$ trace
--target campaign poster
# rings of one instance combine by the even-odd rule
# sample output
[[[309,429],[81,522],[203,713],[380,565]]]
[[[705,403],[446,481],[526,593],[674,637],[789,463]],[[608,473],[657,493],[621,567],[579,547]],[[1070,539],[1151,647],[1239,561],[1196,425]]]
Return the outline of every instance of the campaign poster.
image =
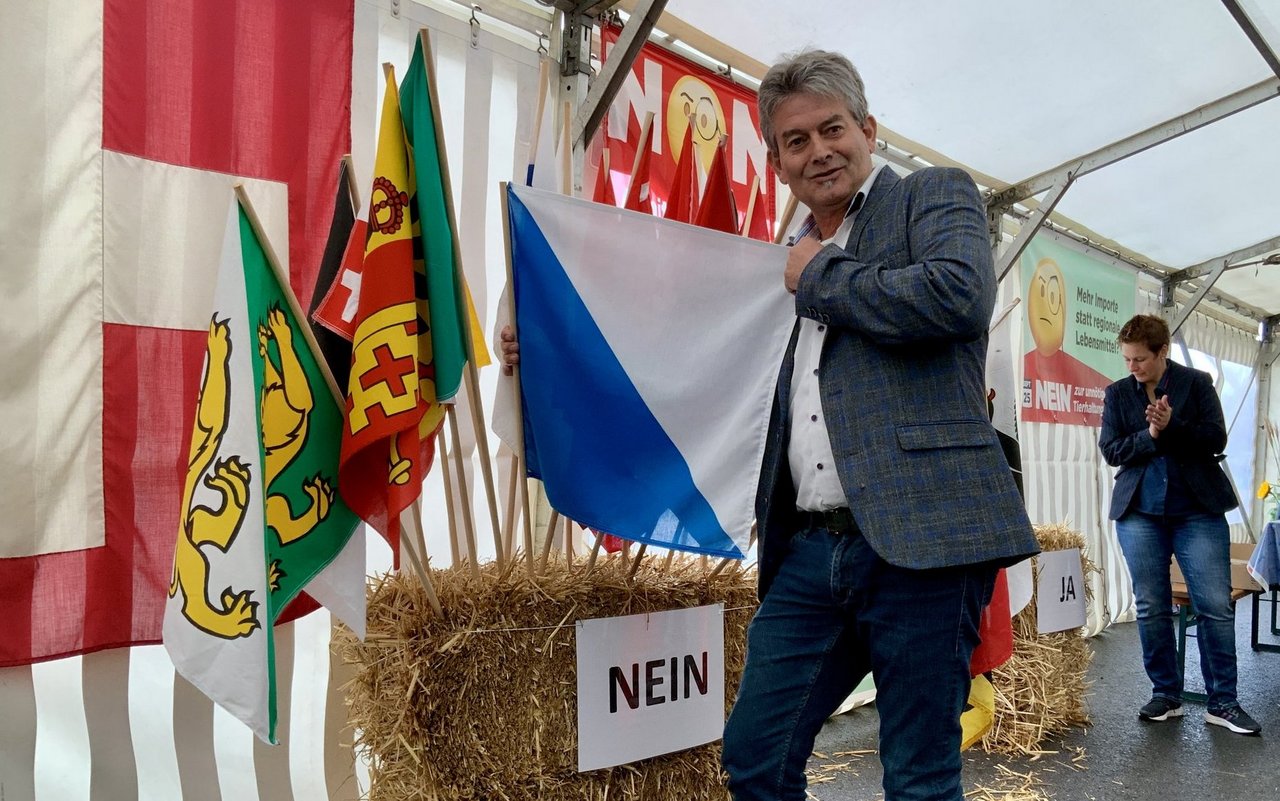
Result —
[[[1031,241],[1020,259],[1025,324],[1023,334],[1024,367],[1021,406],[1023,421],[1100,426],[1105,388],[1126,373],[1116,338],[1121,326],[1135,313],[1136,273],[1097,260],[1042,235]]]

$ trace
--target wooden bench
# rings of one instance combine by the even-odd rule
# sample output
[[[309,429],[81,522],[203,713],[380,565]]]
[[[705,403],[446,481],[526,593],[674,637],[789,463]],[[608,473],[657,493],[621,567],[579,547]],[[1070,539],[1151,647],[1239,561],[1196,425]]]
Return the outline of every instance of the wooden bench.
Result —
[[[1197,636],[1188,632],[1198,623],[1198,617],[1192,605],[1186,583],[1175,559],[1171,564],[1172,603],[1178,608],[1177,637],[1177,658],[1180,671],[1185,679],[1186,640],[1188,636]],[[1245,568],[1254,548],[1254,543],[1230,543],[1231,564],[1231,602],[1233,606],[1240,600],[1251,595],[1255,597],[1254,612],[1256,629],[1257,598],[1263,591],[1252,579]],[[1184,685],[1183,696],[1184,700],[1203,702],[1208,699],[1204,693],[1186,690]]]

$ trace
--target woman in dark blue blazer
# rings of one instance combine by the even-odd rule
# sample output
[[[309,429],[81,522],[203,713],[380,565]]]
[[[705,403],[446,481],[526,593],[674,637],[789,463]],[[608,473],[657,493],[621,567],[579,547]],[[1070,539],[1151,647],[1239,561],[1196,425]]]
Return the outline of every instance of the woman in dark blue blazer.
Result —
[[[1176,653],[1169,560],[1176,555],[1199,619],[1198,636],[1202,672],[1208,696],[1205,721],[1239,734],[1260,734],[1260,727],[1237,702],[1234,607],[1231,602],[1229,536],[1225,513],[1237,505],[1235,494],[1220,464],[1228,440],[1221,405],[1209,374],[1169,361],[1170,332],[1163,318],[1137,314],[1122,327],[1118,339],[1130,376],[1107,387],[1099,445],[1107,463],[1118,468],[1110,512],[1133,580],[1144,663],[1154,695],[1137,713],[1142,720],[1161,721],[1182,715],[1182,676]]]

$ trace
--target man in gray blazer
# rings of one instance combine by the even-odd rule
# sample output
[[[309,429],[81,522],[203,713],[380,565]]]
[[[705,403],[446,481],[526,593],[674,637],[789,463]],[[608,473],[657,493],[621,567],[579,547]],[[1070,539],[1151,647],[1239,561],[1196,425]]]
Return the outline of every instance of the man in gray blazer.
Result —
[[[724,763],[736,801],[800,801],[805,798],[804,768],[821,724],[869,671],[876,681],[886,801],[961,801],[960,716],[968,695],[970,656],[978,641],[979,616],[990,596],[998,568],[1037,552],[1036,540],[986,409],[985,357],[996,288],[984,210],[972,180],[960,170],[928,168],[901,179],[888,168],[873,168],[877,122],[869,115],[861,79],[852,64],[839,54],[807,50],[771,68],[758,92],[761,126],[774,170],[811,212],[790,251],[783,280],[796,297],[797,326],[781,366],[757,497],[760,607],[750,627],[746,670],[724,737]]]

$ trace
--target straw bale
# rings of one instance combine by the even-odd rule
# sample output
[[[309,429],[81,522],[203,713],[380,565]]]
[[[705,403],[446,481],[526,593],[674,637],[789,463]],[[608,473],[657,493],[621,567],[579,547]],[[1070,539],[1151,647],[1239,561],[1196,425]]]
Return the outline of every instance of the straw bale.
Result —
[[[1014,650],[1010,659],[992,672],[992,682],[995,692],[995,711],[992,727],[982,738],[980,747],[989,752],[1030,755],[1041,753],[1039,747],[1047,738],[1088,724],[1089,717],[1085,699],[1088,686],[1085,676],[1093,654],[1079,629],[1042,635],[1037,632],[1036,601],[1034,595],[1029,605],[1013,618]],[[1083,555],[1084,537],[1065,525],[1039,525],[1034,528],[1042,550],[1047,551],[1081,548],[1084,576],[1097,571],[1096,566]],[[1092,600],[1090,582],[1085,580],[1086,604]]]
[[[717,743],[606,770],[577,773],[575,620],[724,603],[725,607],[725,713],[735,698],[745,656],[745,630],[756,607],[754,571],[724,570],[711,577],[715,565],[698,560],[647,557],[632,576],[633,563],[617,558],[601,559],[589,574],[583,562],[553,561],[536,581],[527,579],[520,565],[502,572],[492,563],[482,566],[477,580],[466,566],[431,572],[447,618],[435,617],[417,580],[409,573],[378,578],[369,588],[368,635],[363,644],[344,630],[334,646],[356,674],[346,688],[350,721],[373,760],[370,801],[409,801],[415,799],[634,801],[655,799],[726,800]],[[985,751],[1035,756],[1046,738],[1088,723],[1085,674],[1093,654],[1078,631],[1037,635],[1035,601],[1014,618],[1014,654],[992,674],[996,706],[993,725],[981,742]],[[1037,526],[1043,550],[1083,547],[1083,536],[1064,526]],[[1085,559],[1085,574],[1097,569]]]
[[[482,567],[477,581],[466,567],[431,572],[446,618],[435,617],[417,580],[408,573],[379,578],[368,591],[368,634],[363,644],[344,630],[334,647],[357,674],[346,688],[350,722],[373,758],[371,801],[426,799],[625,801],[644,799],[727,800],[719,765],[720,745],[716,743],[609,769],[577,773],[575,620],[720,604],[725,604],[726,712],[736,694],[744,660],[746,627],[756,607],[754,571],[725,570],[709,581],[709,568],[696,559],[681,559],[664,571],[663,560],[649,557],[629,580],[632,565],[617,559],[600,560],[589,574],[581,561],[572,567],[556,560],[533,582],[526,578],[521,567],[501,572],[493,562]]]

